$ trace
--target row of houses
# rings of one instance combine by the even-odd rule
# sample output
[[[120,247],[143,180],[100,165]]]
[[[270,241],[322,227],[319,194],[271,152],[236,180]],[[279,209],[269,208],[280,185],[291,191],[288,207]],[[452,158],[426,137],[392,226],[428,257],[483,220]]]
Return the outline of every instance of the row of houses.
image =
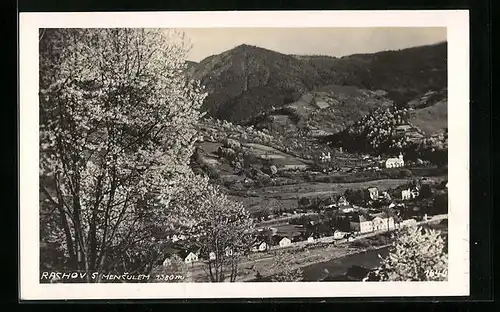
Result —
[[[200,261],[201,257],[201,249],[197,248],[187,248],[183,249],[180,249],[173,252],[169,252],[167,258],[163,261],[163,265],[167,266],[171,264],[171,256],[174,254],[178,255],[186,264],[192,264]],[[251,247],[251,251],[256,252],[260,252],[267,251],[271,247],[267,243],[263,241],[259,241]],[[292,242],[290,238],[286,237],[282,237],[279,241],[277,246],[283,248],[291,246]],[[216,253],[212,251],[205,256],[210,260],[216,260]],[[229,257],[233,255],[233,251],[228,247],[224,249],[224,254]]]
[[[363,203],[376,203],[379,205],[400,200],[404,201],[419,198],[421,191],[421,187],[417,185],[416,186],[408,187],[401,189],[399,188],[390,194],[388,191],[381,191],[375,186],[360,190],[364,194],[355,193],[342,195],[336,198],[322,199],[304,197],[299,199],[299,207],[310,207],[317,204],[321,210],[336,210],[347,213],[360,207],[353,205],[346,198],[350,196],[353,198],[356,197],[363,198]]]
[[[417,220],[413,219],[407,219],[396,222],[394,218],[391,216],[384,215],[384,213],[377,213],[379,214],[365,215],[359,215],[354,218],[350,220],[350,227],[352,231],[361,234],[363,234],[380,231],[388,231],[403,227],[409,226],[413,226],[417,224]],[[427,220],[427,215],[424,215],[423,220]]]
[[[266,251],[270,248],[272,247],[264,241],[259,241],[251,247],[251,251],[254,252],[262,252]],[[282,237],[279,241],[277,247],[282,248],[288,247],[292,245],[292,239],[291,239],[287,237]]]
[[[366,160],[371,163],[375,162],[379,164],[381,166],[385,166],[385,168],[400,168],[405,167],[405,162],[404,157],[401,152],[397,157],[393,157],[389,158],[384,161],[380,161],[380,156],[378,156],[377,160],[375,160],[371,159],[368,155],[363,156],[362,160]],[[370,170],[381,171],[381,169],[377,166],[371,166],[369,167],[365,167],[364,169]]]
[[[387,191],[379,192],[378,188],[376,187],[370,187],[366,189],[366,191],[368,194],[370,199],[374,201],[383,200],[391,200],[391,196],[390,195]]]
[[[403,221],[397,224],[393,217],[389,216],[382,212],[367,214],[359,214],[361,208],[350,204],[345,196],[340,196],[334,204],[324,206],[324,208],[338,209],[345,214],[350,214],[349,227],[351,232],[368,233],[376,231],[385,231],[394,229],[400,226],[410,225],[416,222],[412,219]],[[282,248],[291,246],[294,238],[277,236],[276,229],[272,233],[275,238],[273,246],[263,240],[258,241],[249,249],[253,252],[263,252],[268,250],[273,247]],[[199,250],[181,250],[178,254],[186,264],[194,263],[199,261],[200,254]],[[406,200],[419,197],[419,187],[414,187],[401,190],[401,199]],[[379,194],[377,187],[371,187],[366,190],[369,194],[371,199],[376,200],[384,198],[389,200],[390,198],[386,191]],[[185,235],[174,235],[169,237],[173,243],[187,239]],[[334,231],[333,239],[340,239],[345,237],[346,232]],[[393,201],[388,208],[399,208],[404,207],[404,204],[397,204]],[[309,243],[313,243],[318,240],[312,236],[301,242]],[[207,259],[215,260],[216,256],[214,252],[210,252]],[[169,258],[165,259],[164,265],[169,265]],[[231,250],[225,250],[226,255],[231,255]]]
[[[404,220],[400,223],[396,223],[393,217],[385,215],[384,213],[378,213],[376,214],[358,214],[350,220],[350,227],[352,231],[362,234],[379,231],[386,231],[395,229],[399,227],[416,225],[417,221],[413,219]],[[295,243],[288,237],[280,237],[277,245],[272,246],[262,240],[259,241],[252,246],[250,250],[253,252],[265,252],[272,248],[284,248],[292,246]],[[188,250],[189,249],[178,250],[177,255],[187,264],[193,264],[200,261],[200,249]],[[326,237],[322,239],[318,239],[312,236],[308,237],[306,241],[300,241],[299,243],[311,244],[320,241],[330,241],[347,238],[352,238],[352,234],[348,232],[338,231],[334,231],[333,237]],[[223,253],[227,256],[232,256],[233,252],[230,248],[226,248]],[[215,260],[216,256],[215,252],[211,252],[207,255],[209,260]],[[163,262],[164,267],[171,264],[171,258],[167,257]]]
[[[182,248],[175,251],[167,252],[167,256],[164,260],[162,264],[165,266],[169,266],[172,262],[172,256],[175,254],[180,257],[185,264],[192,264],[198,262],[202,258],[201,253],[201,248]],[[215,260],[216,256],[215,252],[210,252],[206,257],[210,260]],[[227,247],[224,250],[224,254],[227,256],[231,256],[233,253],[231,249]]]
[[[367,189],[370,199],[375,201],[378,200],[390,200],[392,199],[390,195],[386,191],[379,193],[379,189],[375,187],[371,187]],[[420,194],[420,189],[418,186],[414,186],[416,187],[408,188],[399,191],[401,201],[402,200],[406,200],[413,199],[417,198]]]

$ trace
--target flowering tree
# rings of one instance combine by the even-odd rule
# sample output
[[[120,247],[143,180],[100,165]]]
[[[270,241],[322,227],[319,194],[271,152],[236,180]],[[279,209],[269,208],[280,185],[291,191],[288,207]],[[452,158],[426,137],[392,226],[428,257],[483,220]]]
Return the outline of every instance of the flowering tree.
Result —
[[[135,260],[145,258],[157,244],[152,239],[154,231],[171,223],[175,217],[168,208],[169,201],[177,192],[180,179],[189,170],[187,166],[196,136],[195,124],[200,117],[199,107],[206,96],[197,83],[187,80],[184,74],[187,48],[182,36],[173,31],[150,29],[47,29],[40,40],[40,189],[42,194],[41,213],[41,246],[52,246],[64,255],[64,266],[89,273],[93,271],[149,271],[143,264],[148,262]]]
[[[169,258],[169,264],[155,267],[150,274],[150,278],[149,281],[153,283],[162,283],[171,282],[169,283],[192,282],[193,280],[192,275],[189,271],[186,264],[178,255],[174,254],[173,256]]]
[[[398,238],[393,248],[387,257],[382,259],[381,266],[374,271],[380,280],[387,281],[442,281],[447,280],[448,260],[448,256],[445,250],[445,243],[439,231],[427,229],[423,230],[419,227],[410,227],[403,231]]]
[[[209,183],[207,178],[191,175],[191,178],[185,180],[182,191],[171,202],[171,211],[178,211],[178,217],[179,223],[175,225],[179,231],[182,231],[194,239],[194,243],[200,247],[201,251],[207,258],[206,264],[207,273],[211,282],[235,281],[238,273],[238,265],[242,255],[248,252],[253,241],[253,222],[248,211],[239,203],[229,200],[226,195],[221,193],[217,186]],[[188,210],[182,209],[186,205],[193,208]]]
[[[300,282],[303,278],[303,273],[302,269],[293,267],[293,264],[295,261],[294,255],[290,252],[284,251],[278,251],[275,255],[272,267],[271,268],[272,272],[278,272],[272,276],[271,279],[274,282]]]

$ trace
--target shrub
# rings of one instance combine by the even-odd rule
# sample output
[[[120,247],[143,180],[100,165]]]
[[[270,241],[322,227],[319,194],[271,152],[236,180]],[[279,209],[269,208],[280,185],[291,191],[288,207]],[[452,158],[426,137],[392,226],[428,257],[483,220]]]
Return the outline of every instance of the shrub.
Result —
[[[314,181],[314,176],[308,173],[309,174],[305,174],[304,176],[304,180],[308,182],[310,182]]]
[[[311,198],[307,197],[300,197],[298,200],[299,207],[300,206],[306,207],[310,205],[311,205],[312,201],[311,202]]]
[[[277,167],[273,165],[271,165],[269,169],[270,169],[271,176],[272,175],[276,175],[278,172]]]
[[[241,143],[233,139],[227,138],[224,141],[224,147],[229,148],[233,150],[239,150],[241,147]]]
[[[246,189],[245,185],[244,184],[240,182],[235,182],[237,183],[231,183],[233,184],[230,183],[229,187],[231,190],[238,191],[245,191]]]
[[[250,166],[259,162],[257,158],[254,154],[249,153],[245,153],[243,156],[243,167],[245,168],[249,168],[252,167]]]
[[[360,248],[366,248],[371,246],[370,242],[367,240],[357,240],[352,243],[352,246]]]
[[[387,257],[383,258],[380,267],[375,270],[376,274],[384,281],[440,281],[447,280],[448,262],[448,256],[446,248],[446,243],[442,236],[440,231],[425,229],[418,227],[413,227],[404,229],[398,236],[394,246]],[[440,274],[430,274],[437,271]]]
[[[404,170],[400,170],[399,175],[401,178],[405,178],[410,177],[412,176],[412,172],[411,171],[407,169],[402,169]]]
[[[219,180],[220,178],[220,174],[216,168],[211,165],[207,164],[206,163],[203,167],[202,166],[203,170],[207,175],[210,179],[215,180]]]

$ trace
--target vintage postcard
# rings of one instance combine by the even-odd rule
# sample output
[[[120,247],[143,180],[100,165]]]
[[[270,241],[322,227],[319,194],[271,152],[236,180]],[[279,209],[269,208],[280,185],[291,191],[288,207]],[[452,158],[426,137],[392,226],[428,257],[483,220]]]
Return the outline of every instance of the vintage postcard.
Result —
[[[320,297],[461,296],[469,294],[469,183],[468,174],[469,72],[468,11],[337,11],[77,13],[20,13],[20,299],[263,298]]]

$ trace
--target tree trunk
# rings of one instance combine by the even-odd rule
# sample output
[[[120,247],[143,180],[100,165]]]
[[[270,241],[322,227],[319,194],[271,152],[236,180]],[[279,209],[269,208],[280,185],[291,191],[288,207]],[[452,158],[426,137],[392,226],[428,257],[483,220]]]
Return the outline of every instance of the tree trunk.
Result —
[[[64,211],[62,207],[61,208],[62,203],[57,207],[60,217],[61,223],[63,227],[65,235],[66,242],[67,248],[68,246],[69,260],[69,265],[72,269],[73,268],[78,266],[77,256],[75,252],[75,248],[73,242],[72,237],[67,218]]]
[[[58,199],[58,203],[54,203],[57,207],[61,222],[65,235],[66,244],[68,249],[69,257],[69,266],[72,268],[76,268],[78,265],[78,261],[76,253],[72,235],[70,229],[69,223],[64,210],[64,202],[59,188],[56,181],[55,187]],[[47,196],[51,196],[50,195],[43,186],[42,189]]]

